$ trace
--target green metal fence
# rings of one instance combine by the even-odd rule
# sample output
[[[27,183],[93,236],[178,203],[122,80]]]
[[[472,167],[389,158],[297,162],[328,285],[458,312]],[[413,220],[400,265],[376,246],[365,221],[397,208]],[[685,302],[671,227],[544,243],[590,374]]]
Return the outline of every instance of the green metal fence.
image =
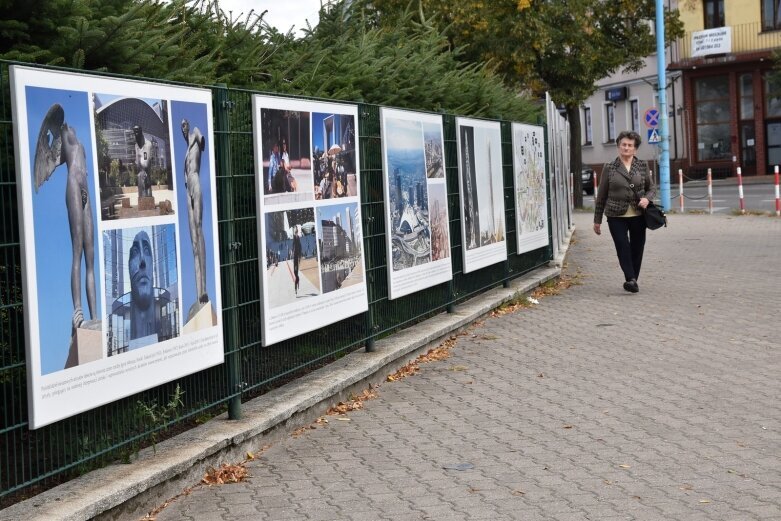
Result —
[[[0,317],[0,506],[112,461],[130,460],[141,445],[169,432],[182,430],[226,409],[234,417],[241,415],[241,400],[250,398],[361,347],[372,348],[373,340],[447,310],[466,299],[547,263],[552,257],[551,246],[516,256],[511,130],[510,122],[502,122],[502,152],[509,261],[466,274],[462,272],[455,116],[443,115],[450,224],[451,253],[454,280],[398,299],[388,300],[381,137],[379,106],[359,104],[359,133],[362,212],[369,306],[369,312],[265,348],[261,343],[262,308],[259,275],[251,91],[213,86],[219,243],[221,263],[225,363],[35,430],[29,430],[27,415],[26,369],[20,239],[8,68],[10,63],[0,63]],[[180,390],[182,405],[165,417],[152,421],[143,408],[161,409]]]

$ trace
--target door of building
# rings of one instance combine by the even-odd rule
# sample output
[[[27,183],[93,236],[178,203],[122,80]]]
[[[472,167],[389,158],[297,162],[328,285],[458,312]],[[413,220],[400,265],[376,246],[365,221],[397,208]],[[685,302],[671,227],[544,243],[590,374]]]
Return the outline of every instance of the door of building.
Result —
[[[755,136],[755,125],[753,121],[742,121],[740,124],[740,164],[743,175],[756,175],[756,159]]]

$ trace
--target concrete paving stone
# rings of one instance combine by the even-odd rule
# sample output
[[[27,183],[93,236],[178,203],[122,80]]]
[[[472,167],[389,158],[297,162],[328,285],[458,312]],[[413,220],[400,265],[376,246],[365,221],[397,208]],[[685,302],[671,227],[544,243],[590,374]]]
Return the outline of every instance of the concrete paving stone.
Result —
[[[777,312],[772,305],[777,293],[767,281],[775,280],[775,259],[781,258],[781,220],[673,214],[669,228],[649,235],[639,295],[624,293],[610,237],[591,233],[590,215],[575,213],[578,230],[566,261],[565,274],[579,274],[580,283],[517,312],[484,320],[459,338],[449,360],[422,365],[417,375],[378,387],[378,398],[365,402],[363,410],[348,414],[349,422],[336,421],[276,444],[247,466],[255,476],[236,491],[271,507],[262,514],[271,519],[307,519],[306,514],[349,520],[412,519],[571,520],[736,521],[781,519],[781,469],[777,463],[781,447],[780,360],[777,349]],[[178,500],[162,512],[170,519],[186,519],[209,503],[227,504],[229,496],[214,489]],[[443,464],[469,462],[476,468],[464,472],[441,469]]]
[[[275,520],[300,519],[304,516],[293,508],[287,507],[289,508],[267,508],[263,509],[263,513],[268,519]]]

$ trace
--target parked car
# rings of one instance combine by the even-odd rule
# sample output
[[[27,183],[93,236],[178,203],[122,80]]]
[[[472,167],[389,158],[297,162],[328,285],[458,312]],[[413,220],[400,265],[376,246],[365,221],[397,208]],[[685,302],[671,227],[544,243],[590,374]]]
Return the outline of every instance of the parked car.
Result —
[[[594,179],[595,173],[593,169],[589,168],[583,168],[581,175],[582,183],[582,187],[588,195],[594,195]]]

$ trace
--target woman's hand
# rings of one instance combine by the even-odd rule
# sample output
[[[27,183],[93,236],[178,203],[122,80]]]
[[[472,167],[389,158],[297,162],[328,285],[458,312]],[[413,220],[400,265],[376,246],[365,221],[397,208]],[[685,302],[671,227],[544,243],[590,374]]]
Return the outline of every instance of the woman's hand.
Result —
[[[601,235],[601,224],[597,223],[594,223],[593,225],[593,229],[596,235]]]
[[[638,205],[640,207],[643,209],[647,208],[648,205],[650,201],[646,198],[644,197],[639,200]]]

